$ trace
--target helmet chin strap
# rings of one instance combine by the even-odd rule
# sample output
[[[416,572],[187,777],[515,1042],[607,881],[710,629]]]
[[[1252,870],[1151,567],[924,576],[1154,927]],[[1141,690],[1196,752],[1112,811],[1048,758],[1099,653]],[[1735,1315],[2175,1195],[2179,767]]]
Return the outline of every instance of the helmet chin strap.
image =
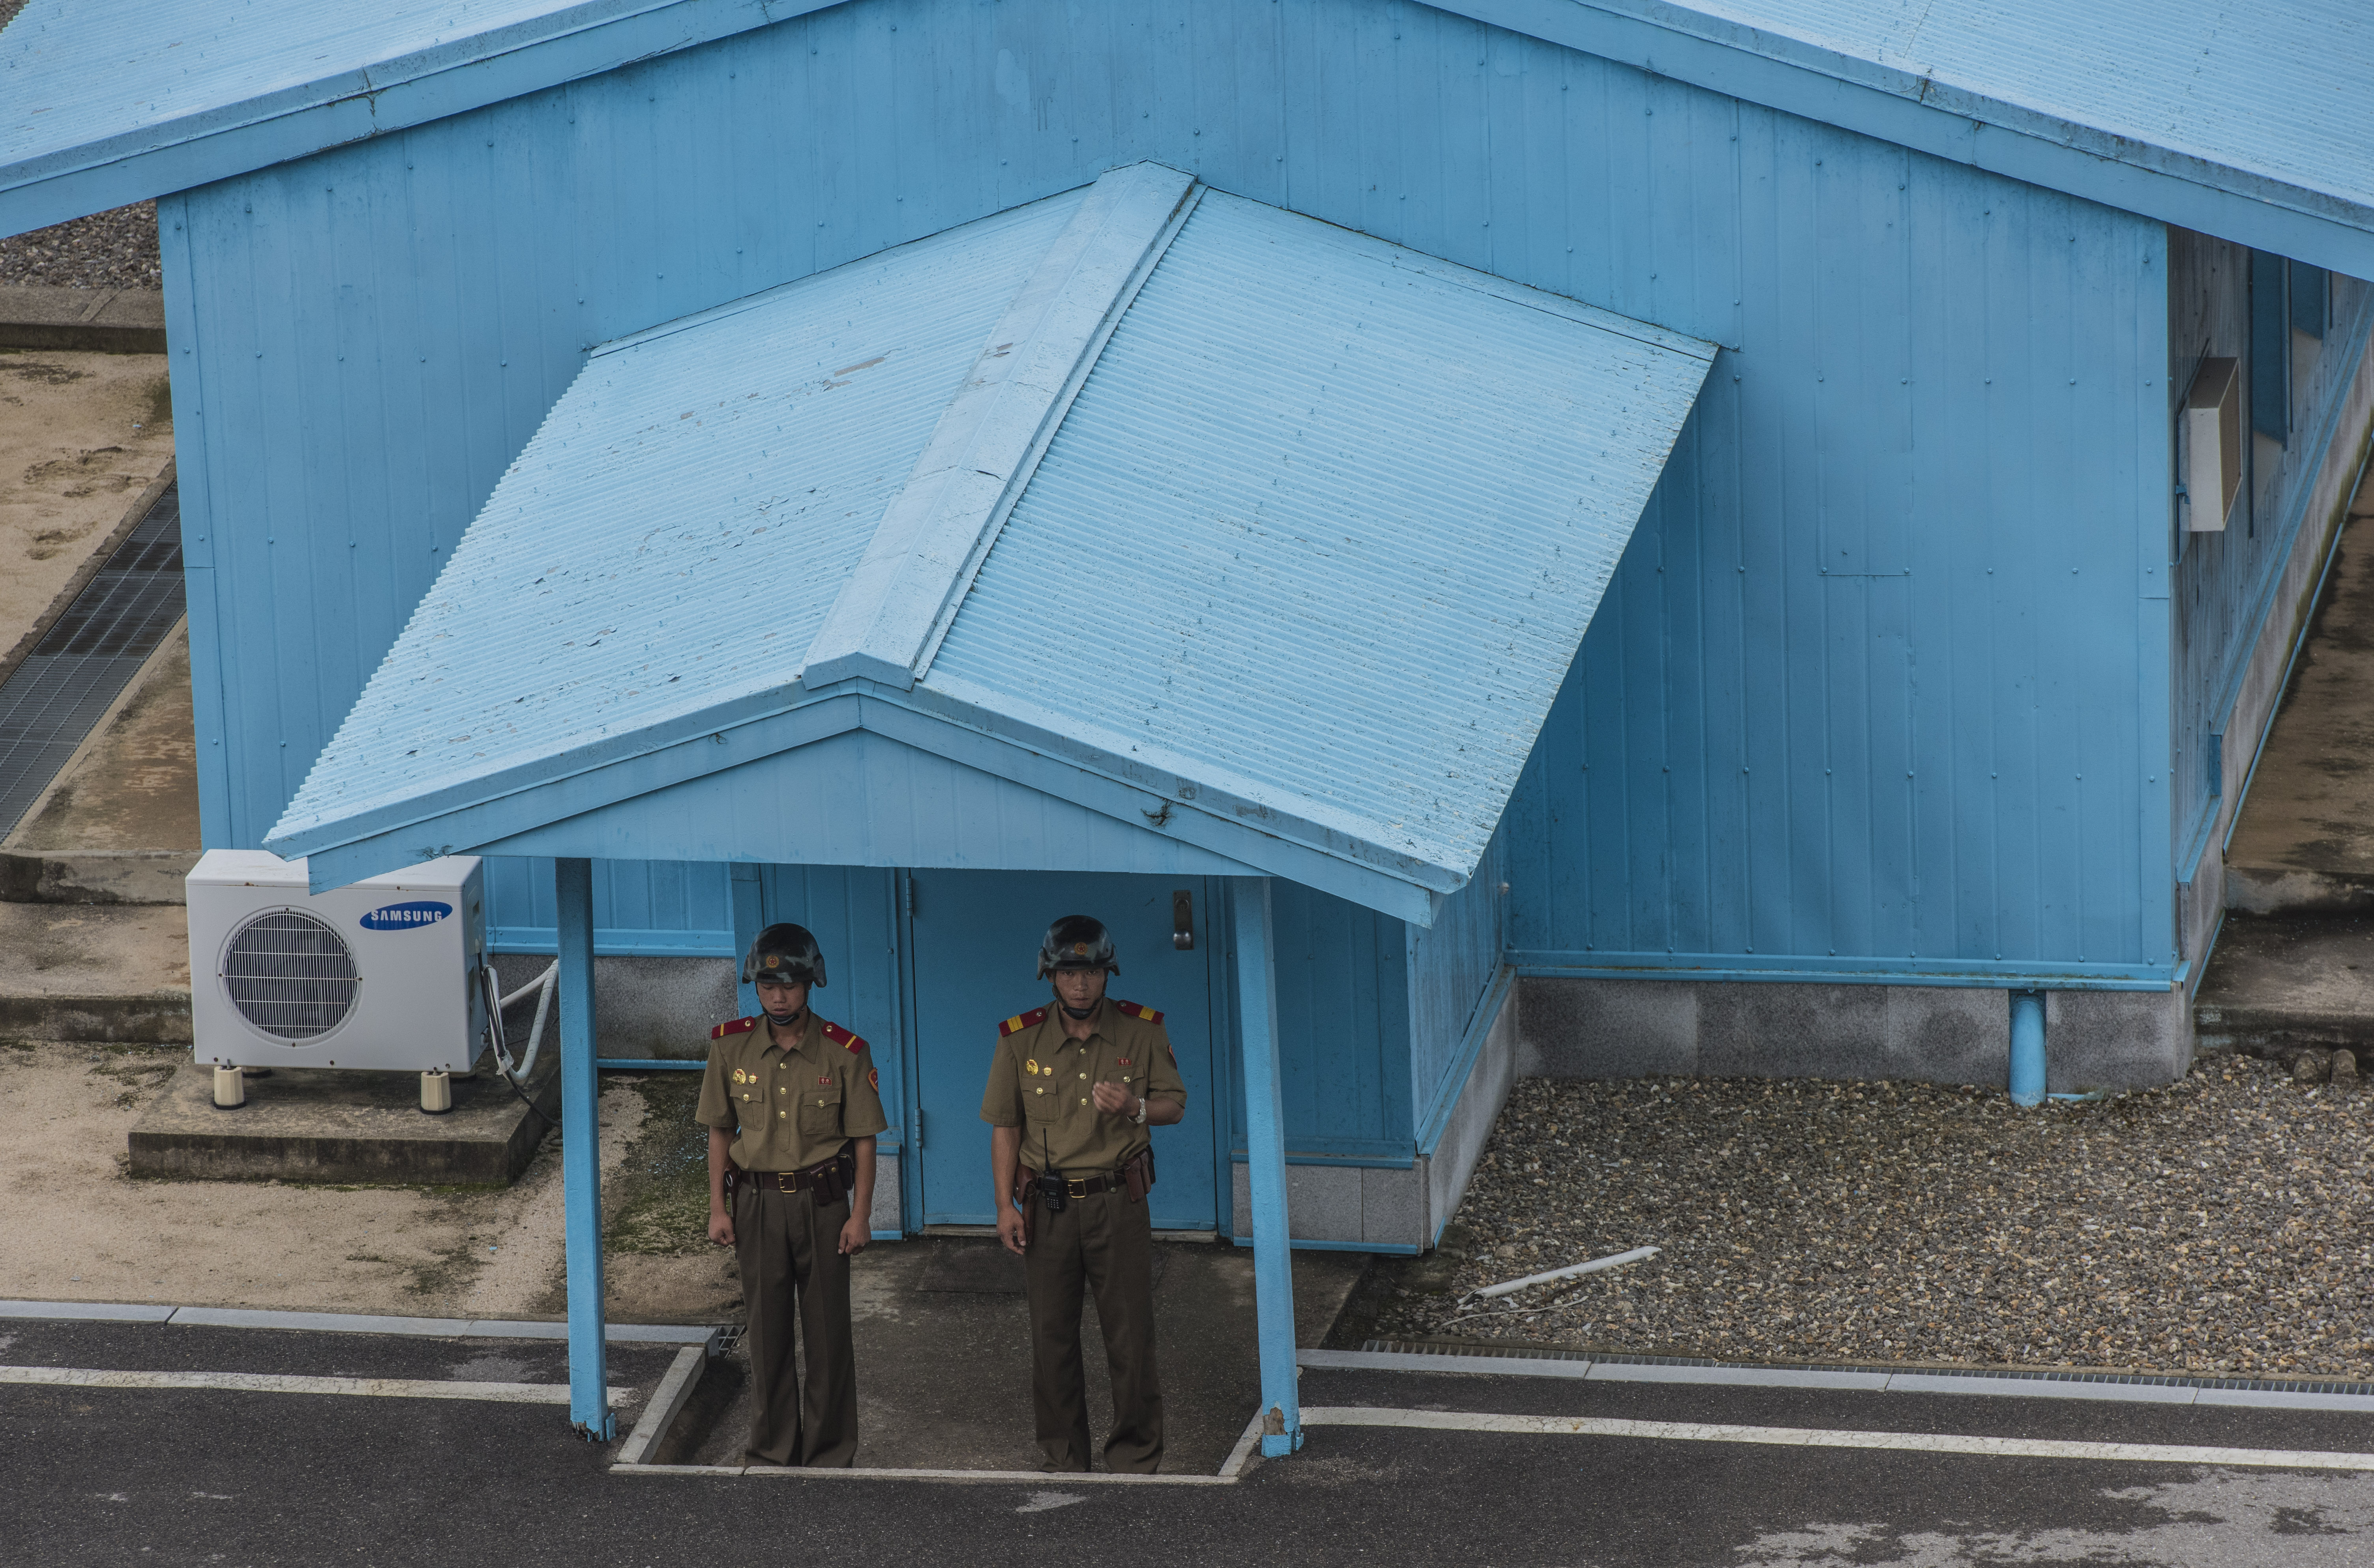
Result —
[[[1097,1009],[1093,1005],[1087,1008],[1075,1008],[1067,1004],[1059,1003],[1062,1011],[1068,1017],[1075,1020],[1084,1020],[1093,1015]]]
[[[771,1023],[779,1028],[791,1026],[799,1022],[808,1010],[804,1003],[800,1008],[787,1014],[779,1015],[770,1011],[765,1014]]]

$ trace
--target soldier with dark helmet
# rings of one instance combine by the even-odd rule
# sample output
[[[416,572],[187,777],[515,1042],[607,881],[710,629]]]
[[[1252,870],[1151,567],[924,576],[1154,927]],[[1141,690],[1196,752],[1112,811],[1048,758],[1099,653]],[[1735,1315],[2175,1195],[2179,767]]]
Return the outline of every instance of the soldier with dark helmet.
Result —
[[[761,932],[746,958],[741,978],[755,984],[763,1013],[715,1028],[697,1115],[709,1127],[710,1240],[735,1247],[748,1322],[744,1337],[757,1397],[746,1456],[752,1463],[848,1468],[858,1444],[848,1259],[868,1244],[877,1135],[887,1126],[866,1041],[809,1009],[809,989],[826,985],[824,957],[811,934],[797,925],[776,924]],[[808,1373],[804,1398],[794,1363],[791,1326],[796,1301]]]
[[[1156,1366],[1147,1192],[1155,1181],[1148,1127],[1180,1122],[1187,1097],[1158,1010],[1106,996],[1108,976],[1120,971],[1111,937],[1099,920],[1072,914],[1053,922],[1041,946],[1038,975],[1052,981],[1054,1002],[1003,1021],[981,1113],[993,1126],[992,1162],[999,1234],[1005,1247],[1025,1258],[1033,1353],[1036,1432],[1049,1471],[1087,1471],[1092,1467],[1080,1333],[1083,1289],[1094,1291],[1110,1369],[1114,1409],[1103,1453],[1110,1471],[1153,1473],[1164,1449],[1162,1404]]]

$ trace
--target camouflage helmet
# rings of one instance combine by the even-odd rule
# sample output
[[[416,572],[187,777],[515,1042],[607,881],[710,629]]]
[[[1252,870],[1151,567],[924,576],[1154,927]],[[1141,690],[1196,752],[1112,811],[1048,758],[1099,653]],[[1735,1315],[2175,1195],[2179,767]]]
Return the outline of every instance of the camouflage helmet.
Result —
[[[806,929],[795,924],[779,923],[762,929],[746,954],[740,975],[744,984],[808,984],[819,988],[827,984],[825,961],[817,942]]]
[[[1116,974],[1120,972],[1111,934],[1100,921],[1087,915],[1067,915],[1055,920],[1049,928],[1040,952],[1039,977],[1044,979],[1057,970],[1103,970]]]

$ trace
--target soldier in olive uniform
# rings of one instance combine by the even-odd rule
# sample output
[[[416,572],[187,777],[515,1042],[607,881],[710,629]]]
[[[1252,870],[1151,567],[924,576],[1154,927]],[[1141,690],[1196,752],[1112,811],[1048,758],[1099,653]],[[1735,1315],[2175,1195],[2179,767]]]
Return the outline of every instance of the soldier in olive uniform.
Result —
[[[1003,1022],[981,1114],[993,1126],[992,1160],[1000,1238],[1025,1259],[1032,1337],[1037,1438],[1051,1471],[1085,1471],[1092,1468],[1080,1337],[1083,1287],[1094,1291],[1111,1374],[1115,1412],[1103,1451],[1109,1470],[1153,1473],[1163,1450],[1162,1404],[1156,1366],[1151,1280],[1151,1227],[1146,1195],[1154,1179],[1148,1127],[1179,1122],[1185,1109],[1185,1091],[1158,1010],[1106,997],[1108,976],[1120,971],[1110,935],[1099,921],[1075,914],[1054,922],[1041,948],[1039,974],[1052,981],[1056,1001]]]
[[[748,1319],[745,1336],[757,1397],[746,1456],[754,1463],[847,1468],[852,1464],[858,1442],[848,1258],[866,1246],[876,1169],[875,1138],[887,1125],[867,1042],[809,1010],[808,990],[826,984],[824,960],[812,936],[797,925],[779,924],[763,930],[746,960],[741,977],[755,985],[764,1015],[735,1020],[715,1029],[697,1115],[709,1128],[710,1239],[735,1248]],[[802,1398],[791,1336],[795,1297],[806,1351],[807,1387]]]

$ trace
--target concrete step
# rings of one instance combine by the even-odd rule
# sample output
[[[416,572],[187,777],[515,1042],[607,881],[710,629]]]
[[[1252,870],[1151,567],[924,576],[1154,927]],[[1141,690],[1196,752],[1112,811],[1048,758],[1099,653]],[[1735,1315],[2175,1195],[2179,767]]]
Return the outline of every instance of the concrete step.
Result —
[[[157,355],[166,353],[165,320],[160,289],[10,285],[0,287],[0,347],[22,349],[75,350]]]
[[[419,1077],[411,1073],[283,1068],[248,1081],[248,1103],[228,1111],[214,1106],[212,1066],[185,1062],[128,1134],[129,1171],[134,1176],[441,1185],[507,1185],[520,1176],[559,1113],[555,1054],[547,1053],[530,1086],[535,1112],[495,1073],[452,1079],[452,1110],[427,1115],[418,1109]]]
[[[2280,1057],[2306,1048],[2374,1047],[2374,916],[2334,914],[2256,914],[2229,913],[2195,999],[2197,1045]]]
[[[47,1040],[184,1043],[192,1041],[186,910],[179,905],[8,903],[0,903],[0,1036]]]
[[[0,851],[0,902],[55,904],[178,904],[185,902],[183,879],[201,856],[196,850],[64,850],[41,852]]]

